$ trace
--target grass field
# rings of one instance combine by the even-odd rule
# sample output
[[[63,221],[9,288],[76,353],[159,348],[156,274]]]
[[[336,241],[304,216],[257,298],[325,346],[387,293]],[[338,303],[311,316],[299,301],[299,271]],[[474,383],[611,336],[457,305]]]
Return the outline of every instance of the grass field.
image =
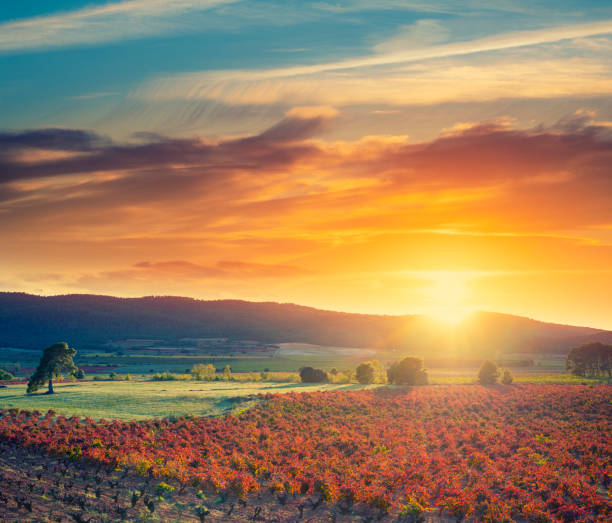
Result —
[[[0,390],[0,408],[16,408],[46,412],[49,408],[68,415],[89,416],[93,418],[132,420],[180,415],[215,416],[229,412],[242,410],[256,403],[256,394],[293,392],[306,392],[318,390],[342,390],[363,388],[369,386],[335,383],[314,385],[290,382],[262,381],[201,382],[197,381],[150,381],[144,377],[130,381],[88,381],[77,383],[63,383],[54,385],[57,393],[51,396],[43,394],[25,395],[26,385],[11,385]],[[610,383],[609,379],[588,379],[560,373],[540,373],[527,371],[514,373],[515,383],[550,384],[585,384]],[[430,385],[466,385],[475,383],[475,372],[467,370],[432,370],[429,375]]]
[[[287,383],[283,384],[266,382],[248,383],[224,382],[169,381],[165,382],[141,381],[103,381],[98,382],[55,384],[56,395],[39,394],[25,395],[26,385],[11,385],[0,390],[0,408],[8,408],[12,407],[45,412],[50,409],[68,415],[90,416],[95,419],[111,419],[132,420],[183,415],[212,416],[246,408],[255,403],[257,394],[276,393],[284,393],[293,391],[306,392],[320,390],[341,390],[363,388],[364,386],[353,384],[330,384],[312,385],[296,383]]]

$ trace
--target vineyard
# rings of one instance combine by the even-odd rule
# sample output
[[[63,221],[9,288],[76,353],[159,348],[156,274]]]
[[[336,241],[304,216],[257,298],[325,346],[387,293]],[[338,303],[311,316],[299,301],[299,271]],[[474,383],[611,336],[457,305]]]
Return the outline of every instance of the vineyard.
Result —
[[[554,385],[519,385],[515,386],[447,386],[265,395],[257,406],[238,415],[215,418],[185,417],[128,422],[99,420],[12,409],[0,411],[0,440],[11,448],[41,450],[65,463],[97,468],[97,474],[143,477],[152,485],[167,481],[169,491],[202,492],[210,498],[246,506],[252,499],[271,500],[297,520],[319,506],[331,507],[339,516],[404,517],[408,522],[425,516],[480,521],[609,521],[612,516],[610,485],[612,478],[612,386]],[[212,501],[198,505],[202,522],[214,507]],[[129,498],[125,496],[125,505],[110,503],[126,517],[131,513]],[[98,484],[109,485],[113,482],[102,479]]]

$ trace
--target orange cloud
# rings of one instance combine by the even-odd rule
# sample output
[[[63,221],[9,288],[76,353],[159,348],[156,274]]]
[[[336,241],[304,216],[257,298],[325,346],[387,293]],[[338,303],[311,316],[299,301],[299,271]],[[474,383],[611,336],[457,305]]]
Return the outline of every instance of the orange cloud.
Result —
[[[207,266],[196,264],[186,261],[148,262],[140,262],[134,265],[132,270],[125,274],[140,277],[144,274],[148,276],[156,276],[162,274],[180,278],[184,277],[198,279],[221,278],[229,277],[234,278],[260,278],[301,276],[310,272],[304,269],[292,266],[267,264],[223,260],[212,266]]]
[[[460,126],[432,141],[417,143],[395,136],[366,137],[354,142],[324,142],[318,136],[334,113],[322,108],[300,108],[258,135],[208,142],[195,138],[178,139],[147,135],[123,144],[84,131],[50,130],[0,134],[0,229],[6,248],[0,263],[4,287],[66,289],[124,293],[178,293],[205,296],[301,301],[313,305],[350,309],[415,312],[425,299],[419,283],[388,274],[406,271],[452,271],[509,272],[560,271],[557,280],[579,281],[570,274],[601,272],[612,266],[612,176],[612,136],[609,126],[596,124],[591,114],[581,113],[547,128],[516,129],[507,120]],[[503,311],[497,300],[484,293],[483,304]],[[373,281],[388,299],[371,299]],[[62,274],[57,278],[23,278],[22,274]],[[503,289],[506,284],[489,279],[491,289]],[[542,297],[542,315],[553,305]],[[32,153],[38,161],[23,163],[23,156]],[[35,156],[41,150],[61,153]],[[391,288],[404,284],[405,293]]]

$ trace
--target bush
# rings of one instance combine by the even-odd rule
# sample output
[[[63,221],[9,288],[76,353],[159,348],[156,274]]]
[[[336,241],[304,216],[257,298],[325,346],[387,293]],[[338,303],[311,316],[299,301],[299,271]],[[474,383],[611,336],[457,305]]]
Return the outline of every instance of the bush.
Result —
[[[312,368],[313,367],[305,367],[300,370],[300,378],[303,383],[325,383],[329,382],[329,378],[327,374],[324,370]]]
[[[216,368],[211,364],[195,364],[192,368],[190,372],[194,380],[201,380],[210,381],[214,380],[216,373]]]
[[[188,381],[191,376],[189,375],[184,375],[171,373],[166,371],[162,373],[157,373],[152,376],[152,381]]]
[[[77,380],[81,380],[85,379],[85,373],[82,369],[78,369],[77,371],[73,373],[73,375]]]
[[[13,375],[7,371],[1,368],[0,369],[0,381],[9,381],[13,379]]]
[[[344,371],[337,371],[336,374],[330,374],[329,378],[331,383],[344,384],[348,384],[353,382],[355,378],[355,372],[351,370]]]
[[[411,357],[409,356],[398,362],[393,363],[387,372],[388,381],[393,384],[410,385],[424,385],[428,383],[428,377],[426,369],[423,366],[423,359],[418,357]]]
[[[374,382],[375,376],[375,368],[371,363],[367,362],[359,365],[356,370],[356,377],[357,381],[361,384],[370,384]]]
[[[156,487],[156,493],[161,496],[162,495],[172,493],[175,489],[174,487],[164,482],[160,482]]]
[[[478,375],[478,380],[480,384],[487,385],[495,384],[499,377],[499,369],[496,363],[490,360],[485,360],[482,364],[479,370]]]
[[[509,370],[506,368],[503,372],[501,379],[501,382],[506,385],[510,385],[513,381],[513,376]]]

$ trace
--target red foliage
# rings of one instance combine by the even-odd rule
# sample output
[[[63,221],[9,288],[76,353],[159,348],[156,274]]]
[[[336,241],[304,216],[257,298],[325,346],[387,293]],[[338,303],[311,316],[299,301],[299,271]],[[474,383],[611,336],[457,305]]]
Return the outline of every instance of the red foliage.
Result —
[[[607,491],[612,473],[612,386],[552,385],[526,385],[509,387],[442,386],[407,389],[379,389],[365,391],[270,395],[257,407],[237,417],[213,418],[184,418],[138,422],[101,421],[5,410],[0,421],[0,438],[25,445],[46,448],[53,453],[98,461],[117,467],[134,467],[139,473],[175,477],[179,480],[243,496],[262,488],[289,494],[318,492],[325,500],[364,503],[386,511],[409,500],[453,515],[487,521],[526,519],[533,521],[610,521],[612,506]]]

